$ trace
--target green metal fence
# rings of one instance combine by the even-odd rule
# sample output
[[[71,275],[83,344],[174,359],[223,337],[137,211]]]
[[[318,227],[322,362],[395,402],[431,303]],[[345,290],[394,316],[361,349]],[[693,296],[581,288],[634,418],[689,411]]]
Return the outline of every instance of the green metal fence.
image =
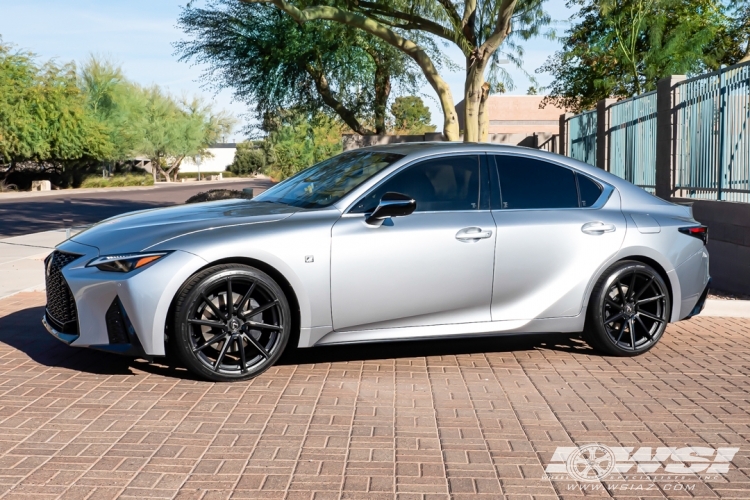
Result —
[[[652,193],[655,193],[656,175],[656,146],[657,96],[655,90],[629,99],[620,101],[610,106],[607,111],[609,115],[609,171],[614,174]]]
[[[675,196],[742,202],[750,202],[750,101],[750,63],[745,63],[683,81],[675,89],[676,106],[675,111],[676,130],[674,180]]]
[[[566,126],[567,146],[568,156],[596,166],[597,121],[597,114],[596,110],[590,110],[566,119]]]

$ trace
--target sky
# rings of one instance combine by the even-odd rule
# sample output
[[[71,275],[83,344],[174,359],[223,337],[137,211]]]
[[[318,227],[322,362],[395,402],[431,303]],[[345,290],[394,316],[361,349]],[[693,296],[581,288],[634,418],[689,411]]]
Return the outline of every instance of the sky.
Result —
[[[216,93],[203,89],[200,77],[205,68],[180,61],[174,53],[173,43],[184,38],[184,34],[176,27],[176,21],[187,0],[133,0],[123,1],[101,0],[0,0],[0,35],[4,42],[35,53],[43,60],[55,58],[60,63],[72,61],[83,62],[92,54],[106,57],[120,64],[128,78],[143,85],[157,84],[176,95],[200,95],[220,109],[225,109],[241,119],[249,110],[245,104],[233,101],[229,90]],[[539,37],[525,44],[524,69],[532,75],[559,46],[558,42]],[[572,12],[565,5],[565,0],[548,0],[546,8],[555,20],[558,32],[562,33]],[[432,121],[440,129],[442,122],[442,112],[432,89],[426,84],[421,91],[432,113]],[[450,86],[456,103],[463,99],[463,72],[442,72],[443,76]],[[520,70],[507,65],[517,87],[511,94],[525,94],[530,83]],[[535,75],[542,86],[552,81],[548,74]],[[227,140],[242,140],[243,135],[238,128]],[[457,49],[446,52],[460,64],[460,53]]]

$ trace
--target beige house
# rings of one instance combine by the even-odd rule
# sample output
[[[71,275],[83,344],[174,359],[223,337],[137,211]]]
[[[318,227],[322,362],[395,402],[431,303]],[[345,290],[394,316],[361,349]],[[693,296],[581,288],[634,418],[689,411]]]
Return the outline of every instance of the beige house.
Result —
[[[558,140],[560,115],[567,111],[549,103],[543,108],[539,107],[546,95],[493,95],[488,98],[486,106],[489,117],[489,142],[513,144],[544,149],[555,152],[559,150]],[[456,106],[460,130],[464,130],[464,101],[460,101]]]

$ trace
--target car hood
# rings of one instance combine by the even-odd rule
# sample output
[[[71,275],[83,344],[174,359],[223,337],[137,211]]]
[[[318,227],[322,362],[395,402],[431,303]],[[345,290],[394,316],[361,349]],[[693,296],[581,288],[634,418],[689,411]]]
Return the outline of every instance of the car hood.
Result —
[[[245,200],[224,200],[132,212],[107,219],[72,237],[73,241],[98,248],[101,255],[142,251],[168,240],[190,233],[228,226],[257,224],[283,220],[301,209],[286,205]]]

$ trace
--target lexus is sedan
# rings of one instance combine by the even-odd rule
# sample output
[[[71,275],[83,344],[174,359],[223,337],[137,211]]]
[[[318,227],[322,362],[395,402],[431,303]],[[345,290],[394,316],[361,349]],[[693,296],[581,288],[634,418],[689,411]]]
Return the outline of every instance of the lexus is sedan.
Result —
[[[603,354],[626,356],[641,354],[653,347],[664,334],[667,324],[700,313],[709,287],[707,229],[692,218],[691,207],[668,203],[607,172],[572,159],[537,150],[489,144],[415,143],[365,148],[344,153],[317,164],[280,183],[251,200],[228,200],[141,211],[108,219],[66,240],[46,260],[47,307],[42,321],[51,334],[70,345],[150,358],[172,354],[197,375],[217,382],[253,378],[274,364],[288,345],[302,348],[337,344],[483,336],[543,332],[582,332],[588,343]]]

